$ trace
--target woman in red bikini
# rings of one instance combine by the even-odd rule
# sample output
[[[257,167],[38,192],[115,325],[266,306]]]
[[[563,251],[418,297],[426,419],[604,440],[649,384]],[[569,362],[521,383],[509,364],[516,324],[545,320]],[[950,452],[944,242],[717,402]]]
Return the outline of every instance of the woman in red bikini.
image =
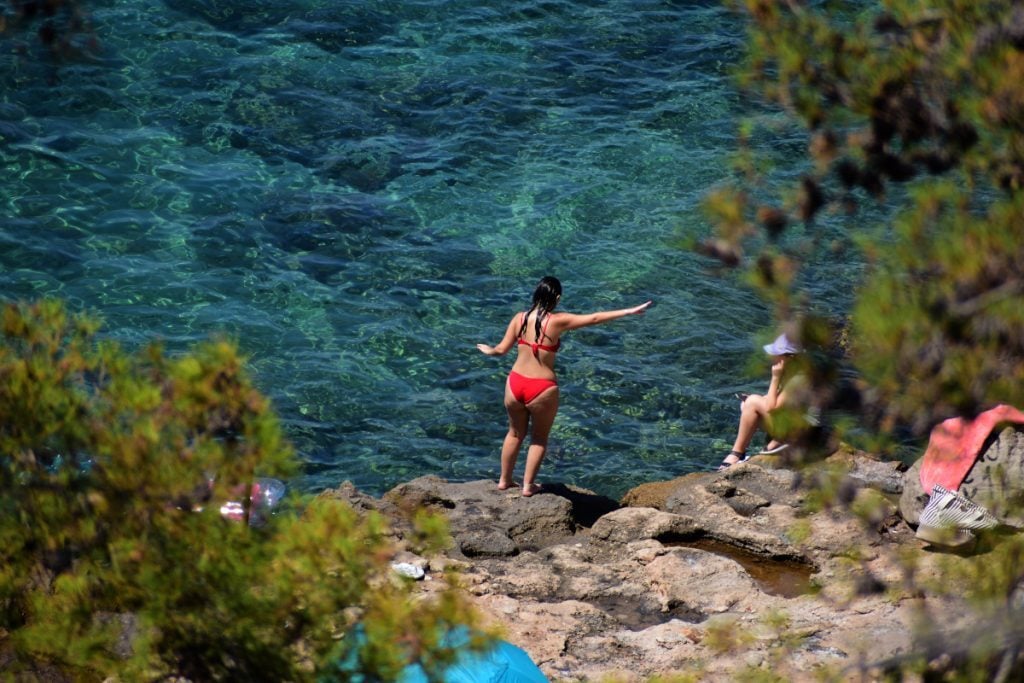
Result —
[[[546,451],[548,436],[558,409],[559,393],[554,366],[562,332],[607,322],[630,315],[641,314],[651,305],[651,301],[632,308],[581,315],[553,312],[561,297],[561,284],[556,278],[548,276],[542,279],[533,294],[532,306],[528,311],[516,314],[509,323],[502,341],[496,347],[478,343],[477,348],[488,356],[505,355],[514,345],[518,347],[517,357],[506,383],[504,403],[509,417],[509,430],[504,440],[501,455],[501,474],[497,488],[504,490],[514,486],[513,472],[528,426],[530,426],[530,440],[523,482],[522,496],[530,497],[542,489],[535,479]]]

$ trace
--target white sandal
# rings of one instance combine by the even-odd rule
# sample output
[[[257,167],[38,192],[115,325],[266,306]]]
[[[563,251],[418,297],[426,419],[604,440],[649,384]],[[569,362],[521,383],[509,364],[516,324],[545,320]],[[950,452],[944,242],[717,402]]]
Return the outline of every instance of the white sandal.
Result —
[[[746,453],[732,450],[723,460],[716,471],[720,472],[724,471],[735,465],[745,461],[747,458]],[[738,459],[734,462],[728,462],[729,456],[737,456]]]

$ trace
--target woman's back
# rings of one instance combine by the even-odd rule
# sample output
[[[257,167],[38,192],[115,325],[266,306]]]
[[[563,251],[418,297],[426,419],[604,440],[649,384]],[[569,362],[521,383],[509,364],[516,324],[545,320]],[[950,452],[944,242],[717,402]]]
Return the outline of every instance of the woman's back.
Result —
[[[557,353],[561,346],[560,335],[557,325],[550,329],[551,323],[556,314],[550,313],[542,315],[536,311],[531,311],[528,315],[525,313],[519,314],[519,327],[520,331],[517,342],[518,354],[512,369],[525,376],[551,379],[555,377],[554,368]]]

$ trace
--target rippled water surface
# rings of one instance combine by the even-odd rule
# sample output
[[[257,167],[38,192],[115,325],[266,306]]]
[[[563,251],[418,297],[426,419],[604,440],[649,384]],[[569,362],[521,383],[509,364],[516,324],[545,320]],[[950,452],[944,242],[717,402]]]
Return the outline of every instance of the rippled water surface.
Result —
[[[512,313],[525,307],[536,280],[549,273],[563,280],[565,310],[586,312],[656,300],[648,315],[567,334],[558,362],[563,399],[541,480],[575,483],[616,497],[634,484],[710,467],[728,451],[736,424],[735,390],[760,389],[764,378],[746,371],[760,337],[770,334],[771,316],[736,276],[715,277],[706,261],[678,244],[708,234],[700,197],[729,174],[740,119],[753,113],[733,88],[729,70],[739,57],[743,31],[736,18],[713,2],[521,0],[486,1],[137,0],[92,3],[99,58],[52,69],[19,56],[10,38],[0,40],[0,291],[5,299],[55,295],[103,315],[108,333],[131,345],[157,336],[172,350],[223,331],[237,338],[307,465],[300,486],[312,491],[347,480],[374,494],[423,473],[459,480],[495,477],[505,417],[500,398],[511,358],[486,358],[473,348],[477,342],[496,343]],[[811,270],[809,285],[820,299],[840,306],[858,267],[838,257]],[[784,168],[800,155],[801,139],[780,125],[776,136],[763,142]]]

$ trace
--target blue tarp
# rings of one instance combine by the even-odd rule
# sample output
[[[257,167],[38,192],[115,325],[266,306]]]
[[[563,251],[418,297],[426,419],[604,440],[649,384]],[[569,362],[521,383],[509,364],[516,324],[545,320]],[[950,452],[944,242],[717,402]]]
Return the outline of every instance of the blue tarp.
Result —
[[[491,650],[478,653],[467,650],[463,650],[454,663],[445,670],[443,678],[444,683],[548,683],[548,680],[524,650],[506,641],[499,640]],[[397,683],[429,683],[429,680],[419,665],[411,665],[404,670]],[[449,647],[458,647],[466,645],[469,640],[469,634],[463,627],[449,632],[445,639],[445,645]]]
[[[448,632],[443,641],[446,647],[463,648],[453,664],[444,671],[442,680],[446,683],[549,683],[547,678],[524,650],[504,640],[498,640],[492,649],[484,652],[474,652],[466,649],[471,635],[465,627],[458,627]],[[396,683],[430,683],[421,665],[410,665],[403,670]],[[354,662],[339,662],[338,672],[351,675]],[[349,680],[363,680],[362,676],[356,675]]]

